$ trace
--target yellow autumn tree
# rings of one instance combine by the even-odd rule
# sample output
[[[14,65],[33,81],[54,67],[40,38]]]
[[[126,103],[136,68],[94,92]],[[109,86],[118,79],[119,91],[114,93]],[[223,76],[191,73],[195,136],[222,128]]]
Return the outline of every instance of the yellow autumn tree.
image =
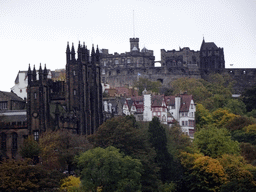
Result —
[[[181,162],[185,169],[185,175],[186,175],[184,179],[187,190],[191,192],[204,191],[209,191],[216,192],[220,191],[221,186],[227,181],[227,179],[223,167],[218,160],[198,153],[192,154],[186,152],[182,152],[181,155]]]

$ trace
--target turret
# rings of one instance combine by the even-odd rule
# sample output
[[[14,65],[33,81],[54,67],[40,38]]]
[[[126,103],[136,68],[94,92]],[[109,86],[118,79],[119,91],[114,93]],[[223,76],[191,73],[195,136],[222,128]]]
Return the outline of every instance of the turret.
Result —
[[[35,65],[34,65],[32,77],[34,82],[35,80],[36,82],[36,74],[37,76],[36,72]]]
[[[77,52],[78,56],[78,60],[81,60],[82,58],[82,51],[80,43],[80,40],[79,42]]]
[[[75,60],[75,53],[74,44],[72,42],[71,55],[71,59],[74,60]]]
[[[100,60],[100,55],[98,47],[98,46],[97,44],[96,55],[96,63],[99,64]]]
[[[28,76],[28,85],[30,85],[31,81],[31,77],[32,75],[31,71],[30,64],[29,64],[27,76]]]
[[[44,80],[47,80],[48,73],[47,70],[46,65],[45,63],[44,70],[43,74]]]
[[[69,42],[67,42],[66,55],[67,62],[70,61],[70,51]]]
[[[39,71],[39,81],[42,82],[43,78],[43,71],[41,66],[41,62],[40,64]]]
[[[95,56],[97,56],[95,54],[94,45],[92,45],[91,57],[91,61],[92,65],[95,65],[96,60]]]

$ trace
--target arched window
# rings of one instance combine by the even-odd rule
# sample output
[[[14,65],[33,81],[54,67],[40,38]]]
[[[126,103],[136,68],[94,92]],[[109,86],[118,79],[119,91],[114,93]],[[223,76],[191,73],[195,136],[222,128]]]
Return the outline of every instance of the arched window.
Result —
[[[13,134],[12,132],[12,148],[13,150],[17,150],[18,148],[17,143],[18,135],[15,131]]]
[[[6,134],[5,133],[1,133],[1,150],[6,150]]]

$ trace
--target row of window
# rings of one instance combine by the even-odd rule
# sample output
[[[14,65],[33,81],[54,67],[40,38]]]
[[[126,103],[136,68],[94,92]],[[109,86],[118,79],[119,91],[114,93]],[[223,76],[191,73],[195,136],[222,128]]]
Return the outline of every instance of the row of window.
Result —
[[[0,110],[7,109],[7,101],[3,101],[5,102],[0,102]]]
[[[18,134],[15,132],[13,132],[12,135],[12,150],[17,150],[18,148],[17,139],[18,141]],[[1,133],[1,150],[5,151],[6,149],[6,143],[7,135],[5,133]]]
[[[12,150],[17,150],[18,148],[18,134],[15,132],[14,131],[11,135],[12,141]],[[7,148],[6,145],[7,136],[5,132],[4,134],[2,131],[1,136],[1,150],[6,151]],[[37,141],[39,140],[39,131],[34,131],[34,140]],[[25,138],[27,138],[27,135],[22,136]]]
[[[182,121],[182,126],[186,126],[193,127],[195,126],[195,121],[194,120],[191,120],[187,121]]]

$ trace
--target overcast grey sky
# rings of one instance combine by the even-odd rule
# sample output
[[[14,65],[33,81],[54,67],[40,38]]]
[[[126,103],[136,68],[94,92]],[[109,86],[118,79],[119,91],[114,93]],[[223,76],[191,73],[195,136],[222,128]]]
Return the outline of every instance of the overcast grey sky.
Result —
[[[146,47],[153,50],[157,60],[160,60],[160,49],[170,50],[185,47],[189,47],[193,50],[199,50],[204,35],[205,42],[214,42],[219,47],[223,47],[225,56],[226,68],[231,64],[238,68],[256,68],[256,0],[131,0],[127,1],[115,0],[0,0],[0,53],[1,57],[0,82],[0,90],[5,91],[10,91],[19,70],[27,70],[29,63],[38,69],[40,63],[45,64],[52,70],[59,68],[65,68],[65,53],[67,41],[75,43],[75,48],[77,48],[78,41],[85,42],[90,50],[92,45],[98,45],[100,49],[105,48],[109,49],[109,53],[120,52],[118,53],[129,51],[129,38],[133,37],[133,9],[134,15],[135,36],[140,38],[140,48]]]

